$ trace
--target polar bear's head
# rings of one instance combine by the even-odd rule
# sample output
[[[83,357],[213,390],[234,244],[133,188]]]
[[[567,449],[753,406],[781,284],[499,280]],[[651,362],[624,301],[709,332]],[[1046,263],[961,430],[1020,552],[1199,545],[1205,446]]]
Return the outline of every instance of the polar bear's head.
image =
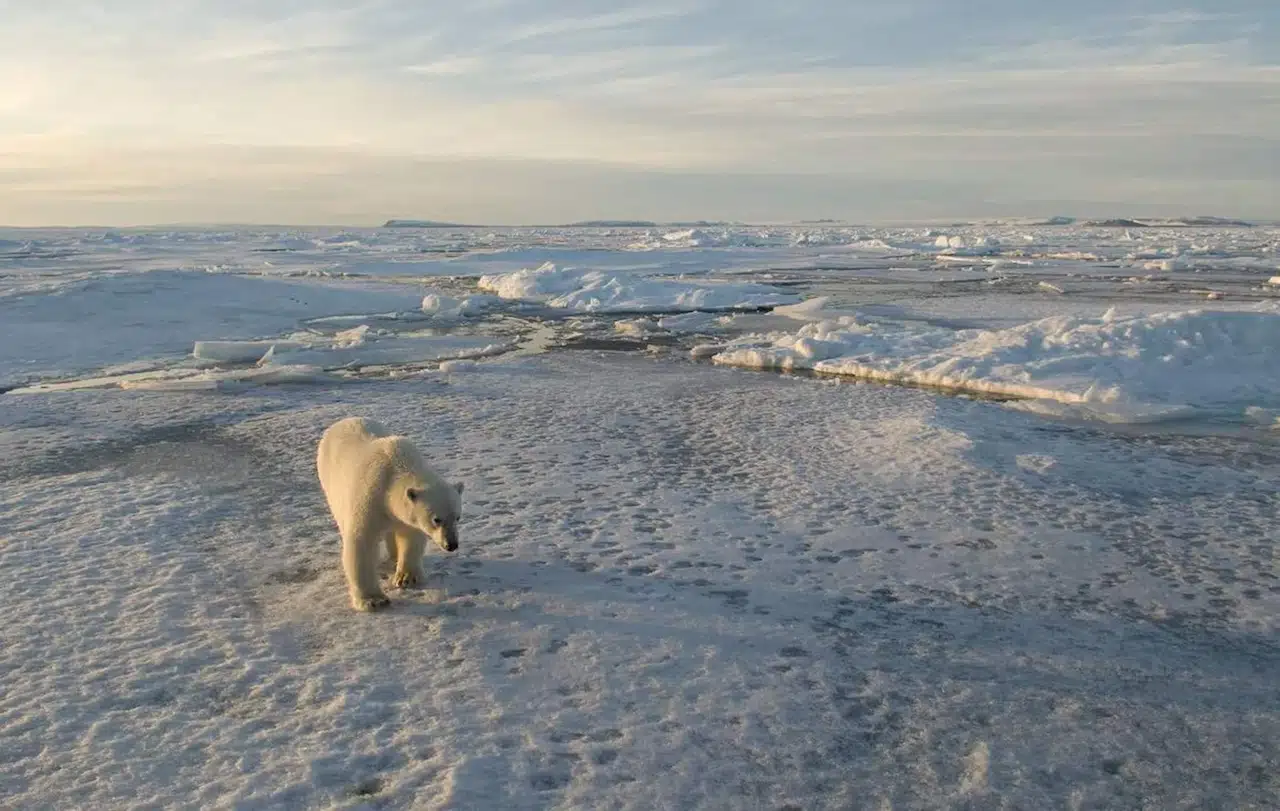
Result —
[[[443,481],[428,483],[410,477],[400,485],[395,496],[399,502],[397,511],[399,519],[429,536],[442,551],[455,552],[458,547],[458,522],[461,517],[461,497],[463,490],[463,483],[450,484]]]

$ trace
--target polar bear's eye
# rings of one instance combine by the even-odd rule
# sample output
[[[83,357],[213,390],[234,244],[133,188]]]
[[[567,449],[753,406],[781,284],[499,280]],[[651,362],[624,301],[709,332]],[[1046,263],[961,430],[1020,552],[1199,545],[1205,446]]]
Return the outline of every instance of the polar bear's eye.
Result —
[[[411,488],[407,490],[407,495],[410,501],[416,501],[419,495],[419,491]]]
[[[439,516],[432,516],[431,520],[431,524],[436,527],[439,527],[442,523],[442,522]]]

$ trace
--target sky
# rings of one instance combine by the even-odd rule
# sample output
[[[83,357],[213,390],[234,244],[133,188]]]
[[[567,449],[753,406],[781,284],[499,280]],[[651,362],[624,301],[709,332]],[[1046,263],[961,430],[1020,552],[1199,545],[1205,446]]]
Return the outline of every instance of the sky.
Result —
[[[1280,4],[1272,0],[892,0],[649,0],[460,0],[453,2],[294,0],[0,0],[0,225],[212,223],[376,224],[393,217],[488,223],[553,223],[595,218],[878,221],[989,216],[1210,214],[1280,220]]]

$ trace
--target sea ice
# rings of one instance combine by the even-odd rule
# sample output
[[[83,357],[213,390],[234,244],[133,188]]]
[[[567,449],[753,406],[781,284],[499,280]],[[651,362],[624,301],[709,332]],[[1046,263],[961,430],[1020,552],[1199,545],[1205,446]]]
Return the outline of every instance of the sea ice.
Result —
[[[408,289],[246,276],[196,271],[154,271],[77,279],[41,292],[0,297],[0,385],[22,383],[39,377],[83,373],[111,364],[189,353],[195,339],[259,339],[293,329],[301,319],[342,313],[417,309],[419,297]]]
[[[798,297],[765,284],[702,281],[698,282],[647,277],[633,274],[611,274],[596,270],[566,269],[547,263],[535,269],[523,269],[514,273],[480,277],[479,287],[503,298],[538,301],[550,307],[589,312],[653,312],[720,311],[761,308],[794,302]]]
[[[502,297],[489,295],[473,295],[461,297],[452,297],[432,292],[422,298],[421,309],[424,314],[442,320],[481,316],[503,302]]]
[[[108,374],[61,382],[42,382],[10,390],[8,394],[47,394],[98,389],[119,389],[140,391],[186,393],[202,391],[234,391],[254,386],[293,383],[341,382],[318,367],[302,364],[282,364],[238,369],[208,369],[177,368],[152,371]]]
[[[300,349],[304,345],[298,342],[285,340],[269,341],[195,341],[191,355],[198,359],[221,363],[251,363],[262,359],[268,352]]]
[[[716,330],[732,320],[733,316],[707,312],[693,312],[663,316],[658,319],[658,326],[663,329],[675,332],[687,332],[710,331]]]
[[[638,319],[630,319],[618,321],[614,323],[614,330],[620,335],[639,338],[651,335],[658,331],[654,322],[646,318],[640,318]]]
[[[512,340],[488,336],[465,336],[441,335],[437,336],[392,337],[344,345],[328,346],[321,344],[306,348],[277,353],[275,357],[285,364],[293,365],[302,364],[328,369],[432,362],[445,359],[458,359],[484,356],[505,350],[511,346]]]
[[[1122,317],[1110,312],[1098,318],[1057,316],[1002,330],[955,330],[912,323],[845,316],[806,324],[795,332],[748,336],[735,340],[714,354],[715,363],[763,369],[808,369],[821,373],[947,388],[1045,401],[1044,409],[1062,413],[1064,403],[1072,414],[1126,422],[1181,417],[1194,409],[1242,415],[1248,406],[1280,404],[1280,314],[1262,309],[1252,312],[1211,312],[1194,310]]]
[[[477,368],[479,364],[473,360],[459,359],[461,360],[447,360],[440,363],[437,370],[443,373],[452,373],[470,370]]]
[[[693,228],[662,233],[661,242],[666,245],[696,248],[749,247],[761,248],[797,244],[795,239],[789,234],[775,234],[764,231],[748,231],[740,229],[731,229],[713,230],[701,228]]]

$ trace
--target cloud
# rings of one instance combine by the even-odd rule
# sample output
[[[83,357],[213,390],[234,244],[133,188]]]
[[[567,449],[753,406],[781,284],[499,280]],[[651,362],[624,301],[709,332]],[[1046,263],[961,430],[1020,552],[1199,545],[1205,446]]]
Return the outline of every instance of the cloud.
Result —
[[[517,44],[564,37],[568,35],[616,31],[655,22],[677,20],[688,15],[695,7],[657,7],[645,5],[633,5],[606,12],[580,16],[568,14],[516,25],[496,35],[494,42],[500,45]]]
[[[826,216],[872,210],[971,209],[1049,199],[1184,205],[1199,211],[1210,198],[1241,212],[1278,216],[1280,129],[1280,11],[1261,1],[1134,2],[1120,11],[1101,0],[1029,8],[1015,0],[870,2],[719,0],[660,5],[578,0],[491,0],[430,8],[403,0],[156,3],[122,0],[109,5],[50,0],[40,4],[8,4],[0,41],[0,221],[55,215],[61,188],[69,206],[88,190],[108,188],[86,212],[165,212],[175,198],[214,214],[270,198],[274,220],[314,221],[342,214],[363,221],[421,214],[396,205],[469,206],[483,198],[498,212],[523,199],[525,221],[550,208],[577,211],[587,199],[608,217],[665,189],[672,207],[697,199],[707,217],[742,208],[754,188],[770,192],[747,208],[782,218],[822,199]],[[416,198],[396,177],[425,177],[423,167],[452,181]],[[267,193],[284,183],[311,190],[306,195]],[[340,187],[348,202],[333,205],[318,195]],[[538,185],[546,189],[502,192],[502,184]],[[188,200],[192,182],[206,191]]]
[[[477,72],[483,67],[484,63],[482,59],[472,56],[456,56],[442,58],[427,63],[405,66],[407,72],[438,76],[458,76]]]

